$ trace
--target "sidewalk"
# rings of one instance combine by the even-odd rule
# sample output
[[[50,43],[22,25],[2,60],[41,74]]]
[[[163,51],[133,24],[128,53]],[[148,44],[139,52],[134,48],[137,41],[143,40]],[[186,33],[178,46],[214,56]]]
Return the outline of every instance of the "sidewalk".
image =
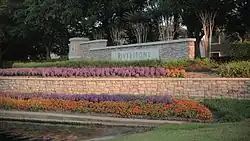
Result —
[[[34,122],[53,123],[74,124],[98,124],[102,125],[121,126],[131,126],[152,127],[163,124],[178,124],[187,123],[189,122],[181,121],[176,121],[160,120],[156,120],[136,119],[121,118],[107,117],[91,116],[87,116],[83,114],[68,114],[40,112],[36,112],[18,111],[12,111],[0,110],[0,119],[5,120],[26,121]]]

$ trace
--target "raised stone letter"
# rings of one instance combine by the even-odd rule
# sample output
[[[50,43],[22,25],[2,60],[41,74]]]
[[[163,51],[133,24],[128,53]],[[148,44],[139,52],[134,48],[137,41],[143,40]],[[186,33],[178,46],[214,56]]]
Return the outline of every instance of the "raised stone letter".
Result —
[[[118,53],[118,60],[119,60],[123,59],[121,57],[121,53]]]
[[[146,58],[144,59],[148,58],[148,52],[144,52],[143,54],[143,58]]]
[[[139,54],[139,55],[140,60],[143,56],[143,53],[141,51]]]

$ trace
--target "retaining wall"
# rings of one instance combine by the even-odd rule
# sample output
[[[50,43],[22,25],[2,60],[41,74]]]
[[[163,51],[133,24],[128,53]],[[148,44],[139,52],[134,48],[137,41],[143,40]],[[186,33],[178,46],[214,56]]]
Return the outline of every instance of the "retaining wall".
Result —
[[[36,92],[43,93],[54,93],[77,94],[101,94],[105,93],[110,94],[135,94],[158,95],[163,95],[168,94],[176,97],[195,98],[199,99],[204,98],[229,98],[246,99],[250,99],[250,78],[32,78],[4,77],[0,77],[0,92],[11,92],[32,93]]]

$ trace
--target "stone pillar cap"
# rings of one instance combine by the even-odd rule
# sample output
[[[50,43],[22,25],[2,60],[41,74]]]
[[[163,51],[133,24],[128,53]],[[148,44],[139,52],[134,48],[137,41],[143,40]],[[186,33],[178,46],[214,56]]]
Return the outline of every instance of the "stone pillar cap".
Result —
[[[70,38],[69,41],[89,41],[89,39],[88,38],[74,37],[75,38]]]

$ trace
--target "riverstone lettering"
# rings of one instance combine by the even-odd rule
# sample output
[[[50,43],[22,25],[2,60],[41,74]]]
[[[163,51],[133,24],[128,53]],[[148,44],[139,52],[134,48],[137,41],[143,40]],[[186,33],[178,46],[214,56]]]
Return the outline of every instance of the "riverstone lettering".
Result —
[[[135,49],[124,51],[115,51],[111,53],[111,60],[125,61],[142,60],[150,60],[159,59],[159,49],[157,48],[153,48],[155,49],[145,49],[133,50]]]

